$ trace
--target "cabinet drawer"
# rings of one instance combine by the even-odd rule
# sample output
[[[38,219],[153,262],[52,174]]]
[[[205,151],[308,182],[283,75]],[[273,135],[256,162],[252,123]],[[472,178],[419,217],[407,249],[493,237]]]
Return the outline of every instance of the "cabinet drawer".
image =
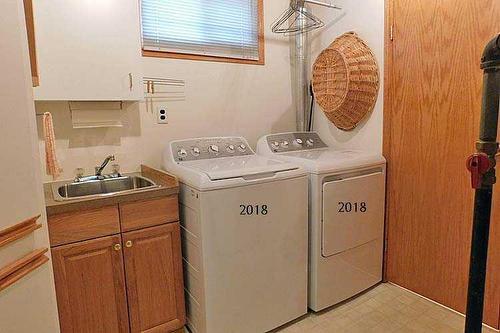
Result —
[[[152,200],[119,204],[122,231],[129,231],[152,226],[179,221],[178,199],[176,194],[175,196],[166,197]]]
[[[55,246],[69,243],[79,241],[120,233],[119,214],[118,206],[110,206],[92,210],[85,210],[76,212],[72,212],[55,215],[48,218],[48,227],[51,246]]]

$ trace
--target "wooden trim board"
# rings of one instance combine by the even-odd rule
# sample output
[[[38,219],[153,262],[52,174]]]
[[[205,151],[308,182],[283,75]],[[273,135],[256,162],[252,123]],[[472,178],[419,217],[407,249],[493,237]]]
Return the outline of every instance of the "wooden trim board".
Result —
[[[164,171],[153,168],[150,167],[145,165],[141,165],[141,172],[145,177],[150,178],[154,181],[157,180],[161,180],[162,184],[160,185],[164,186],[173,187],[178,187],[179,185],[178,179],[174,176]]]
[[[142,56],[147,57],[165,58],[174,59],[184,60],[207,61],[216,62],[231,63],[240,64],[259,65],[263,65],[265,64],[263,60],[248,60],[236,58],[222,57],[214,56],[198,55],[182,53],[178,53],[162,51],[156,51],[146,50],[142,49]]]
[[[49,250],[46,248],[36,250],[4,267],[5,268],[0,269],[0,291],[1,291],[12,285],[28,274],[48,261],[49,260],[48,256],[43,255]]]
[[[384,72],[384,101],[383,124],[383,155],[389,161],[391,152],[390,147],[391,136],[390,125],[391,125],[390,116],[392,105],[392,77],[391,73],[393,56],[392,46],[392,42],[391,38],[394,33],[393,28],[393,12],[394,0],[385,0],[385,20],[384,55],[385,59]],[[385,215],[384,255],[383,276],[383,281],[388,282],[387,274],[388,248],[387,249],[388,239],[388,227],[389,229],[388,217],[390,209],[390,200],[386,200]],[[386,199],[389,195],[390,183],[390,179],[389,175],[390,171],[390,163],[387,163],[386,170]]]
[[[36,230],[42,227],[42,225],[35,222],[40,218],[41,214],[37,216],[33,217],[23,221],[15,225],[0,231],[0,248],[12,242],[27,236]]]
[[[25,17],[27,33],[29,53],[30,57],[30,62],[32,79],[32,83],[33,87],[39,86],[39,80],[38,65],[36,48],[35,31],[34,17],[32,0],[23,0],[24,4]]]

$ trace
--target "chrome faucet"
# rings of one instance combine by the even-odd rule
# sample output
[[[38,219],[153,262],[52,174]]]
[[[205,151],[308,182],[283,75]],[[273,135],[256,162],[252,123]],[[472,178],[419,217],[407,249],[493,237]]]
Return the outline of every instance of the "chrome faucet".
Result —
[[[100,167],[96,167],[95,172],[95,176],[99,177],[102,176],[102,172],[106,166],[107,166],[110,161],[115,161],[115,157],[114,155],[110,155],[106,157],[106,158],[103,162]]]

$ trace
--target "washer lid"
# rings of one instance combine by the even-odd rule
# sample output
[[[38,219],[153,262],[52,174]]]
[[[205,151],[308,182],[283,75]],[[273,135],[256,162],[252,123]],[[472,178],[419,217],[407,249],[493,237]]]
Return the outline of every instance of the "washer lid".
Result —
[[[199,173],[207,175],[212,181],[236,178],[250,179],[251,180],[266,175],[275,174],[281,172],[299,169],[299,167],[290,163],[254,155],[249,155],[247,156],[243,156],[223,158],[204,160],[185,162],[181,163],[184,167],[189,168]]]
[[[276,158],[284,159],[291,162],[299,164],[311,173],[321,174],[322,173],[328,173],[356,168],[367,167],[384,164],[385,160],[381,155],[352,150],[337,150],[330,148],[292,152],[288,153],[276,154]]]

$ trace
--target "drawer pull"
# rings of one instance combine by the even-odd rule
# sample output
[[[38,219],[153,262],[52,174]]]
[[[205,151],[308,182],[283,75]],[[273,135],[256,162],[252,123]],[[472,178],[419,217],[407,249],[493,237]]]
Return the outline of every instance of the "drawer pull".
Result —
[[[114,250],[117,251],[121,250],[121,245],[119,244],[115,244],[114,246]]]
[[[133,245],[132,241],[130,240],[126,242],[125,245],[127,248],[131,248]]]

